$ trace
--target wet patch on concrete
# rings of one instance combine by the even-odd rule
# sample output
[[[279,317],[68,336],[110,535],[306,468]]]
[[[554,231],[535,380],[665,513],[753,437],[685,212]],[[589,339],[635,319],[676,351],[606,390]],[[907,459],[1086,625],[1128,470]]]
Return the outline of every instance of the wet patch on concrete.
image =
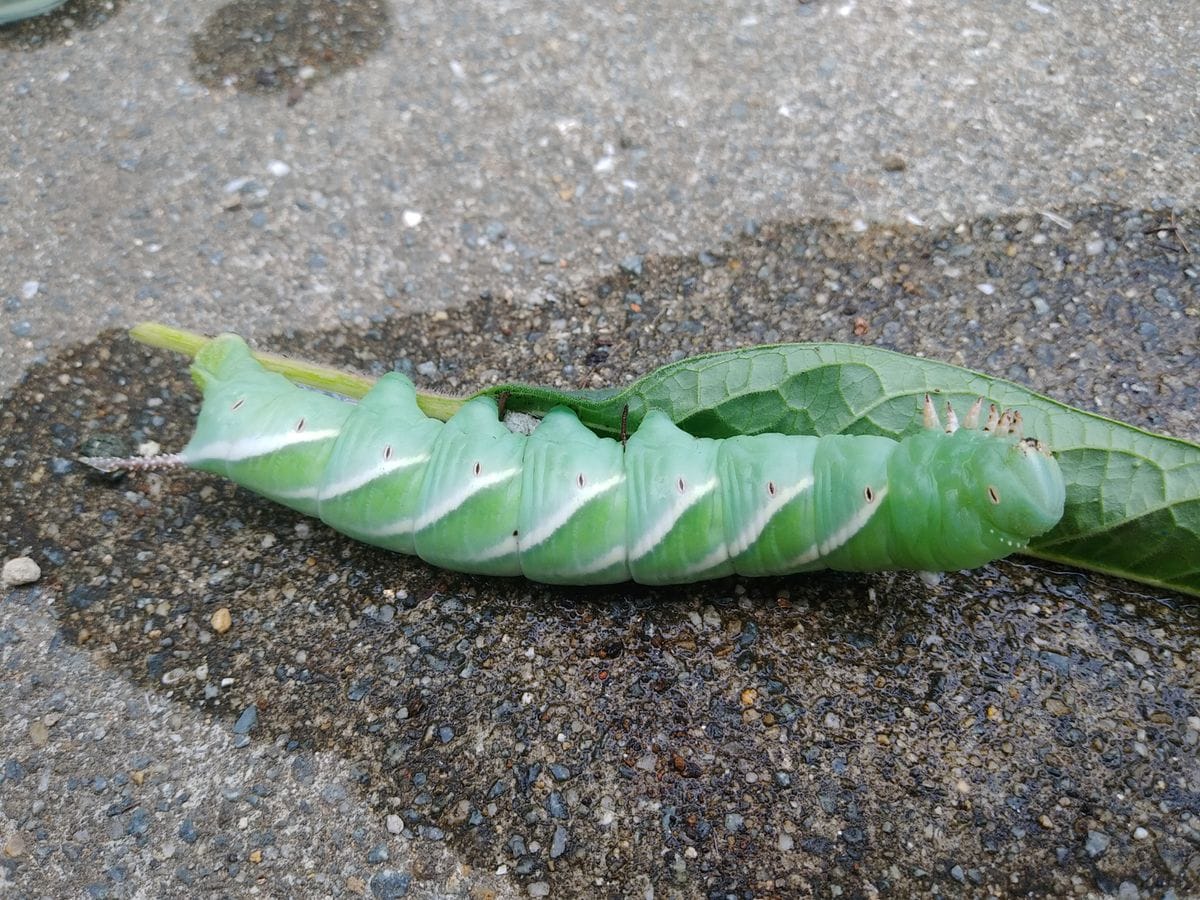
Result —
[[[255,93],[287,92],[291,101],[300,99],[306,86],[358,65],[382,46],[390,31],[388,5],[382,0],[349,0],[337,3],[303,0],[281,3],[258,0],[236,0],[215,11],[192,39],[194,76],[205,85]]]
[[[81,31],[89,31],[101,26],[119,12],[126,0],[71,0],[52,12],[0,26],[0,48],[8,50],[35,50],[51,44],[62,43]]]
[[[14,489],[0,528],[7,556],[33,548],[66,634],[148,689],[213,714],[246,743],[267,739],[338,752],[356,766],[362,794],[413,843],[451,842],[474,867],[516,876],[533,894],[638,893],[729,895],[962,893],[1187,892],[1199,886],[1200,621],[1195,601],[1020,559],[949,577],[932,589],[910,574],[734,580],[677,588],[552,589],[517,580],[473,579],[359,545],[206,475],[183,473],[104,483],[71,462],[80,441],[102,432],[173,449],[185,443],[198,399],[180,361],[108,333],[32,370],[0,409],[0,462]],[[626,259],[619,273],[576,291],[552,279],[534,296],[487,295],[459,310],[416,319],[370,321],[337,333],[281,335],[271,347],[376,374],[397,367],[438,390],[464,390],[510,378],[574,386],[616,385],[679,356],[780,339],[861,340],[974,366],[1134,423],[1196,439],[1197,268],[1163,214],[1098,208],[966,224],[940,232],[814,223],[746,227],[728,246],[684,259]],[[1178,220],[1189,234],[1200,230],[1193,214]]]

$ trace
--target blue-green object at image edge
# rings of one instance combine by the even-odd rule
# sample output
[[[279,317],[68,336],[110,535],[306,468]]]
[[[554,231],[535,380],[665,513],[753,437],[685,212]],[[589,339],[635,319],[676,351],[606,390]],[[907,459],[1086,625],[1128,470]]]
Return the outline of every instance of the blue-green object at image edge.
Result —
[[[36,16],[50,11],[64,4],[67,0],[0,0],[0,25]]]

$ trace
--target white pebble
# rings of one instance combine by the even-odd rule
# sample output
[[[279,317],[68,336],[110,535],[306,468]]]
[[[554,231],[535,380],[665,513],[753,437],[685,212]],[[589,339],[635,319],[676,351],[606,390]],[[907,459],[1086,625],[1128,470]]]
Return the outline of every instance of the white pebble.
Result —
[[[5,562],[0,578],[5,586],[15,586],[35,583],[41,576],[41,569],[34,560],[28,557],[18,557]]]
[[[423,219],[423,215],[417,211],[412,209],[403,211],[402,218],[405,225],[410,228],[414,228],[418,226]]]
[[[21,290],[22,299],[26,300],[30,300],[34,298],[40,289],[40,283],[34,279],[23,283]]]
[[[287,163],[280,160],[270,160],[267,165],[268,172],[275,177],[283,177],[291,173],[291,167]]]
[[[396,814],[389,814],[386,818],[386,827],[388,832],[394,834],[400,834],[403,830],[403,822],[400,816]]]
[[[982,293],[989,296],[995,293],[995,286],[990,283],[981,283],[976,285],[976,288]]]

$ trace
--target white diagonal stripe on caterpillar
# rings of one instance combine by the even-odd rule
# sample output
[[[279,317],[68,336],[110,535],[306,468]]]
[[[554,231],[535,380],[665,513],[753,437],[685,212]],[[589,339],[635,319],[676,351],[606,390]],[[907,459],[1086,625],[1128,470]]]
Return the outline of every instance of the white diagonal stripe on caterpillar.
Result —
[[[454,495],[441,505],[430,510],[420,517],[409,517],[392,521],[371,529],[361,529],[360,533],[367,537],[380,538],[396,537],[422,530],[452,512],[468,500],[473,494],[506,480],[521,471],[519,466],[474,479],[468,485],[466,490]]]
[[[427,452],[404,457],[387,460],[363,472],[352,475],[333,484],[320,491],[319,499],[323,501],[330,500],[359,489],[374,481],[385,477],[397,471],[425,463],[431,458],[431,454]]]
[[[863,528],[879,508],[887,494],[886,484],[875,491],[871,501],[865,504],[840,527],[827,538],[814,544],[806,551],[788,562],[784,568],[788,570],[808,564],[826,556],[843,546]]]
[[[442,519],[460,507],[476,494],[488,488],[507,481],[521,472],[520,465],[485,475],[472,478],[465,487],[425,512],[417,518],[413,526],[413,531],[421,531]]]
[[[189,449],[184,460],[190,465],[204,460],[219,460],[227,462],[237,462],[262,456],[298,445],[323,441],[339,436],[340,429],[324,429],[317,431],[297,431],[291,430],[281,435],[261,435],[225,441],[216,441],[198,449]]]
[[[687,492],[681,499],[676,501],[669,512],[659,519],[642,537],[629,553],[629,561],[640,559],[650,553],[658,544],[662,542],[688,510],[710,493],[715,490],[719,483],[718,478],[714,477],[703,484]]]
[[[723,540],[716,548],[699,561],[680,572],[680,577],[689,578],[712,569],[729,560],[732,555]]]
[[[518,551],[518,538],[514,535],[510,535],[480,553],[469,558],[470,562],[478,563],[506,557]]]
[[[521,549],[532,549],[550,538],[586,505],[594,499],[621,485],[625,480],[624,474],[617,474],[604,481],[577,491],[570,502],[558,508],[552,517],[541,523],[533,530],[520,537]]]
[[[627,562],[627,548],[622,544],[616,544],[605,554],[594,559],[586,567],[575,569],[576,574],[582,576],[602,572],[619,563]]]
[[[323,502],[332,500],[365,486],[396,471],[428,461],[430,457],[429,452],[384,462],[366,471],[354,474],[324,489],[317,485],[291,491],[280,491],[275,494],[280,499],[292,500],[299,499],[315,499]]]
[[[813,476],[808,476],[785,489],[777,492],[768,503],[759,508],[754,517],[738,534],[733,541],[729,543],[729,555],[734,558],[745,552],[761,534],[774,516],[797,497],[812,487],[814,483]]]
[[[411,534],[415,531],[416,520],[413,516],[386,523],[376,528],[361,528],[357,531],[365,537],[380,538],[398,537],[402,535]]]

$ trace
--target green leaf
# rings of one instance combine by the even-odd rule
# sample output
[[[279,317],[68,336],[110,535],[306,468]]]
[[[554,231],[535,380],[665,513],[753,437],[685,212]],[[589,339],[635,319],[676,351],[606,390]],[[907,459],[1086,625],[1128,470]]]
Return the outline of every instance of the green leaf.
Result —
[[[980,395],[1002,407],[1020,409],[1027,434],[1045,442],[1057,455],[1067,483],[1066,509],[1060,524],[1029,547],[1028,554],[1200,596],[1200,445],[1149,432],[1062,404],[1011,383],[955,366],[864,346],[840,344],[794,344],[757,347],[691,358],[663,367],[619,391],[569,392],[510,384],[487,390],[488,394],[508,393],[507,408],[540,414],[561,403],[574,409],[585,424],[602,434],[617,435],[625,408],[630,432],[649,409],[662,409],[691,434],[714,437],[771,432],[791,434],[875,434],[896,438],[920,428],[920,407],[926,392],[952,402],[961,415]]]

